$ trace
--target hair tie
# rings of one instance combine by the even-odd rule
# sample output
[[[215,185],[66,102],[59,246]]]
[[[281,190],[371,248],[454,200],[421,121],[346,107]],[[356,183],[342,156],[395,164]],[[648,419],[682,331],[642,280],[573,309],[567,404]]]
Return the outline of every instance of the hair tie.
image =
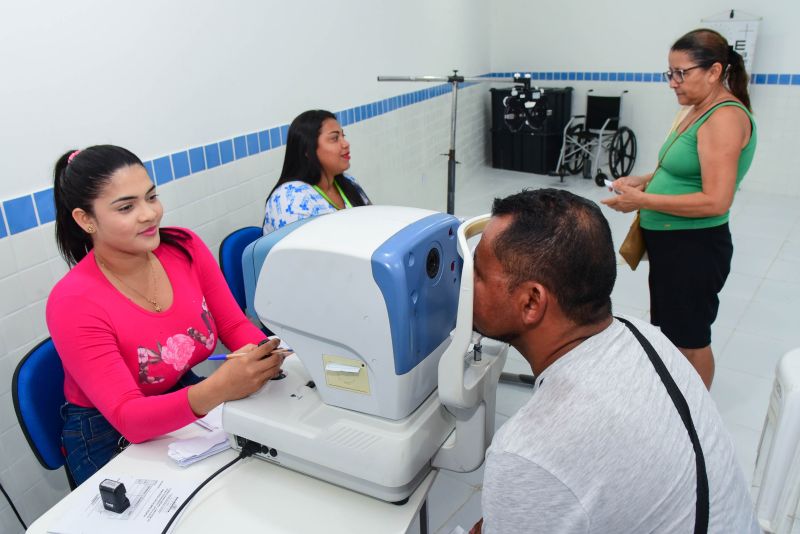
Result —
[[[75,157],[82,151],[80,150],[75,150],[75,151],[71,153],[68,157],[68,161],[67,164],[70,164]]]

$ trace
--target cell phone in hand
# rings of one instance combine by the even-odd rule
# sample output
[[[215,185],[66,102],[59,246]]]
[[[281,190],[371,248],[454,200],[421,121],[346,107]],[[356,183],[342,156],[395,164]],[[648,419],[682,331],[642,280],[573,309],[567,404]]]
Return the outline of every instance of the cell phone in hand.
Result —
[[[613,188],[613,182],[607,179],[605,179],[604,182],[605,185],[612,191],[616,194],[621,194],[621,192]]]

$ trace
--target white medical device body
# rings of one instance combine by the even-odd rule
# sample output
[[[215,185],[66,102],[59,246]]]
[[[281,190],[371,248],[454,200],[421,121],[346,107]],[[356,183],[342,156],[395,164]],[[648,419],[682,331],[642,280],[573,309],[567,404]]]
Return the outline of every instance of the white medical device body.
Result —
[[[257,456],[307,474],[388,501],[403,501],[434,466],[468,472],[479,467],[494,431],[495,391],[508,347],[500,342],[484,341],[479,362],[469,352],[472,334],[472,258],[466,243],[468,229],[477,227],[470,221],[462,225],[451,215],[413,208],[368,205],[300,221],[257,240],[246,249],[243,260],[248,309],[297,353],[284,362],[285,379],[270,382],[249,398],[224,404],[223,426],[237,449],[249,441],[261,446]],[[486,217],[477,226],[482,230]]]

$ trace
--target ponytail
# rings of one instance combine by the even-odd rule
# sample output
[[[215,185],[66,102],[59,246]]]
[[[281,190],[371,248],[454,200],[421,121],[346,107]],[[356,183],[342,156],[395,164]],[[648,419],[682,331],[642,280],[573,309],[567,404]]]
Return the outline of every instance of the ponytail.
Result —
[[[734,96],[740,100],[748,110],[752,111],[748,89],[749,77],[746,71],[743,57],[730,46],[728,48],[728,61],[726,69],[727,72],[726,81],[728,88]]]
[[[72,216],[73,209],[80,206],[71,206],[69,189],[66,176],[67,168],[75,157],[77,150],[72,149],[61,156],[56,162],[54,172],[55,237],[58,249],[68,265],[73,266],[79,262],[92,248],[92,239],[77,223]]]
[[[685,51],[700,68],[707,69],[718,63],[722,66],[723,73],[721,81],[730,91],[748,110],[752,111],[749,98],[748,87],[749,78],[745,69],[743,57],[731,47],[724,36],[714,30],[703,28],[689,32],[677,40],[670,49],[674,51]]]

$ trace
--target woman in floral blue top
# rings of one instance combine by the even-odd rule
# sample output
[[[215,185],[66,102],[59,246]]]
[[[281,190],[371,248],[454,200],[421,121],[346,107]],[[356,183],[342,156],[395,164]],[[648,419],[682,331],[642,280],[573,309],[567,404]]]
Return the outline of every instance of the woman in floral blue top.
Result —
[[[335,115],[326,110],[309,110],[295,118],[289,128],[284,163],[280,178],[267,199],[263,230],[264,235],[298,220],[347,208],[372,204],[366,194],[353,178],[343,173],[350,167],[350,146]]]

